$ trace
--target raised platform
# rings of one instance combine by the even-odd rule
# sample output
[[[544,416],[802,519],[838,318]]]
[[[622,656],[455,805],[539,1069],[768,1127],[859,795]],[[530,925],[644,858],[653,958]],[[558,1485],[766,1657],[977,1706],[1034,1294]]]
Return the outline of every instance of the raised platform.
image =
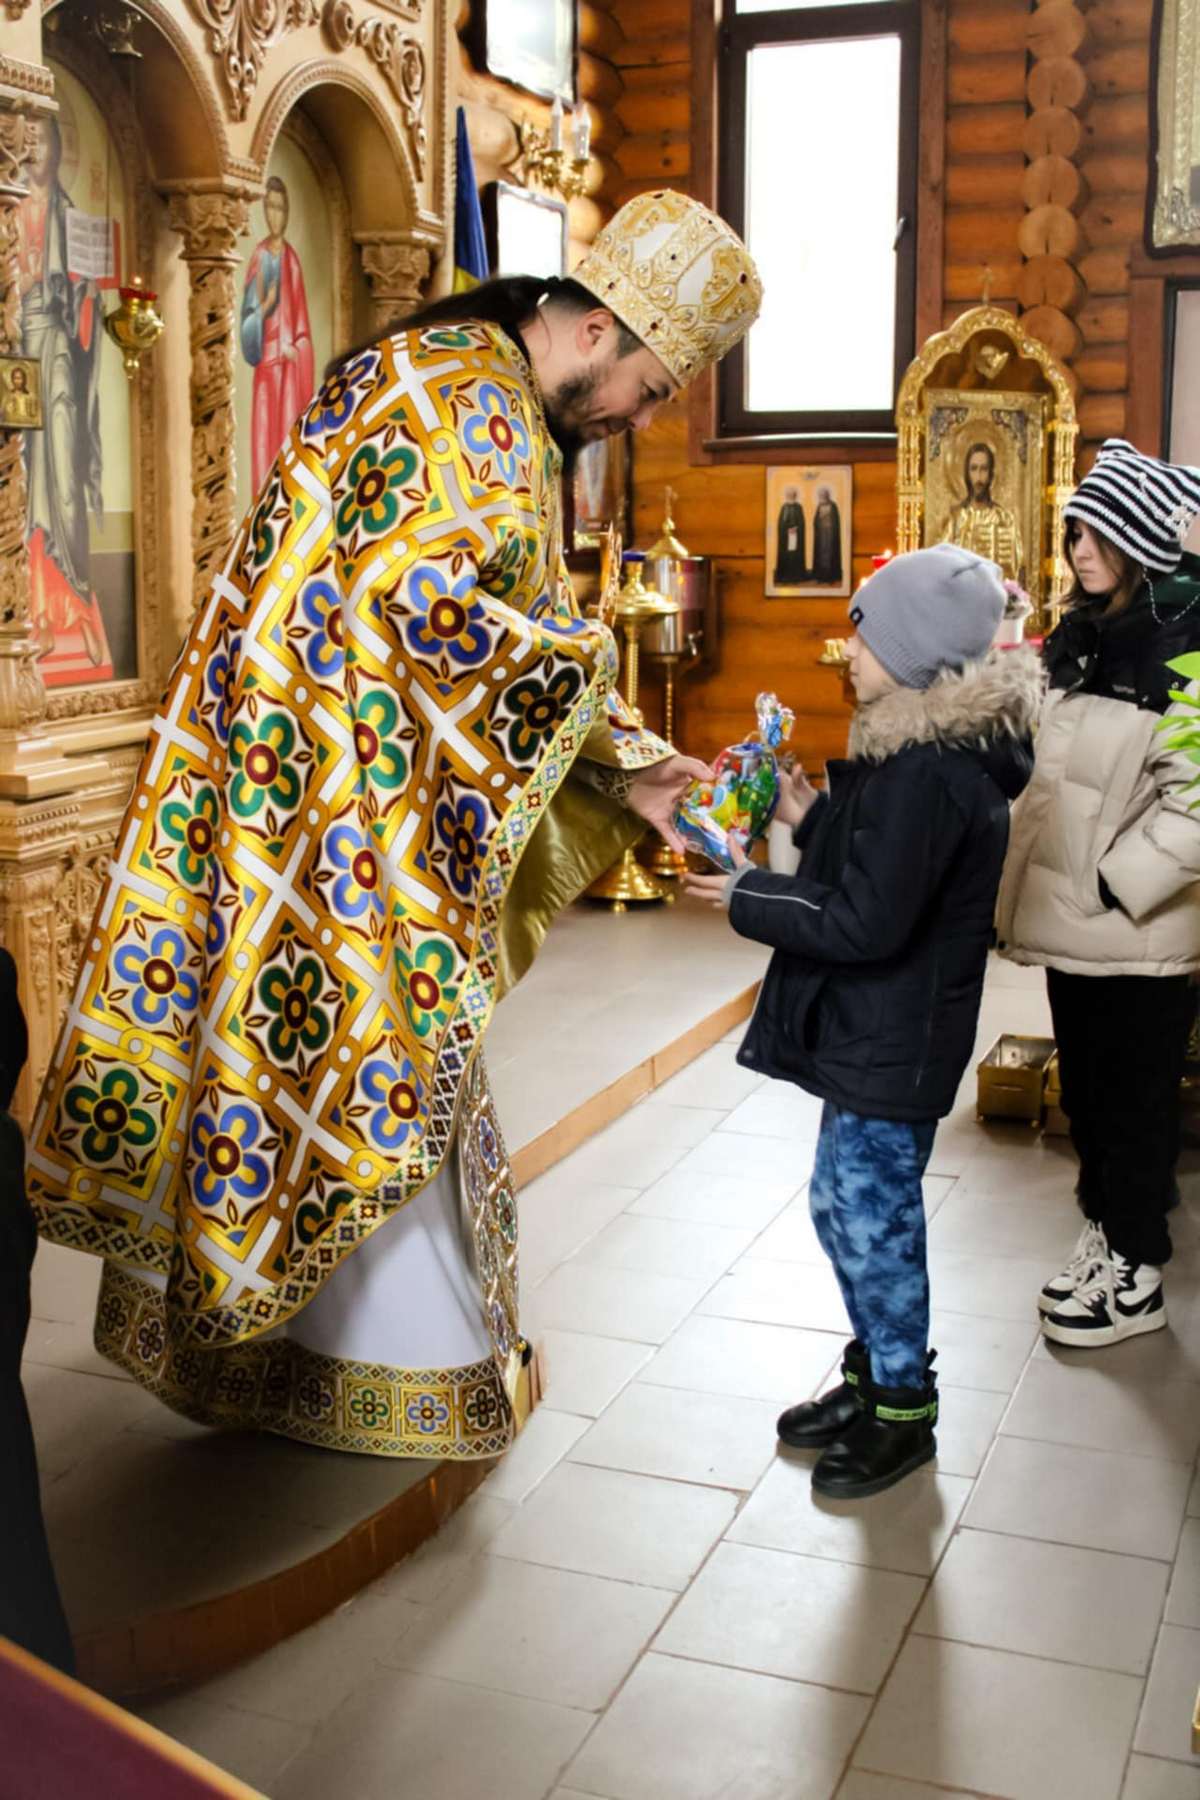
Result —
[[[340,1455],[265,1436],[211,1432],[174,1415],[97,1355],[90,1342],[99,1263],[73,1252],[43,1244],[34,1271],[34,1315],[23,1373],[39,1448],[47,1525],[85,1682],[115,1697],[142,1695],[203,1678],[273,1645],[322,1616],[430,1536],[484,1478],[492,1464],[432,1464]],[[558,922],[532,972],[498,1010],[488,1040],[488,1069],[520,1184],[526,1184],[732,1029],[748,1013],[764,962],[761,950],[733,936],[723,917],[682,900],[668,912],[657,908],[618,916],[581,905]]]

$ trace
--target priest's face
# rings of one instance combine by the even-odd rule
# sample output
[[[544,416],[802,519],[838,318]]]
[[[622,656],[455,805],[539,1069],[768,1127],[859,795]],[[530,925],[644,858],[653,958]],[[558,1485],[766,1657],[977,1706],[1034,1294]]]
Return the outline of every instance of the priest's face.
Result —
[[[622,355],[615,320],[604,308],[580,317],[571,336],[567,369],[546,395],[547,417],[557,442],[566,453],[630,428],[638,430],[649,424],[658,408],[679,390],[659,358],[641,344]]]

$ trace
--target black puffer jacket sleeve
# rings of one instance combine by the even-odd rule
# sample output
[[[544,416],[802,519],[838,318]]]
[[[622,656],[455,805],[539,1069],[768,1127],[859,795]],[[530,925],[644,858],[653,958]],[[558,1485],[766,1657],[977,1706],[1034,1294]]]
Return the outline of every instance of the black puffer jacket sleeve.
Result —
[[[756,869],[738,881],[730,898],[730,921],[740,935],[812,962],[835,964],[883,962],[896,956],[911,938],[954,859],[969,824],[968,814],[943,773],[936,750],[890,758],[873,772],[863,792],[840,883],[832,887],[797,874],[794,878]]]

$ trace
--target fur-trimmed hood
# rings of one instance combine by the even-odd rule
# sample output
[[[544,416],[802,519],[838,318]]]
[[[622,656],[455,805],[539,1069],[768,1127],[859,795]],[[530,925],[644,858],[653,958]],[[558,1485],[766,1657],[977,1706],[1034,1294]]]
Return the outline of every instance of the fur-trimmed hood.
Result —
[[[1023,763],[1027,762],[1031,737],[1038,720],[1045,684],[1041,663],[1031,646],[992,651],[986,658],[956,671],[946,670],[926,689],[899,688],[856,710],[850,731],[848,753],[852,759],[880,762],[910,746],[930,743],[979,753],[1007,793],[1011,784],[993,764],[1008,761],[1014,750]],[[1026,767],[1015,789],[1019,792],[1029,772]]]

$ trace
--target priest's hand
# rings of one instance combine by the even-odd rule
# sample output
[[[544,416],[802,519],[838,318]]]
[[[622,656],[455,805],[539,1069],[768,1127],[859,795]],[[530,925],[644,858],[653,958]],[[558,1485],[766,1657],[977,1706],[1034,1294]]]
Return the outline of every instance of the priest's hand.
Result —
[[[704,901],[719,909],[728,908],[732,882],[731,875],[725,871],[707,875],[696,874],[689,868],[682,879],[685,891],[693,897]],[[733,865],[734,876],[749,863],[737,834],[731,831],[727,835],[727,846]]]
[[[695,781],[712,781],[714,772],[711,767],[694,758],[673,754],[662,761],[640,771],[631,782],[626,802],[627,806],[654,827],[672,848],[682,852],[686,846],[674,827],[673,817],[676,805],[690,784]]]

